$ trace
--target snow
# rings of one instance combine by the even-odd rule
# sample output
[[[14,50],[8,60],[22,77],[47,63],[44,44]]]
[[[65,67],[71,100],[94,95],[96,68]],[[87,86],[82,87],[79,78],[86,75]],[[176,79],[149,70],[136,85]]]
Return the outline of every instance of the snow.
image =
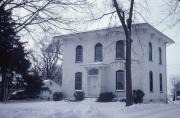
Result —
[[[25,91],[23,90],[16,90],[18,91],[14,91],[12,94],[12,95],[16,95],[17,93],[21,93]]]
[[[95,99],[87,99],[81,102],[76,102],[54,101],[49,101],[19,102],[9,103],[3,104],[5,103],[0,103],[0,118],[179,118],[180,116],[180,106],[180,102],[168,104],[161,103],[157,103],[145,104],[134,105],[130,107],[125,107],[125,104],[121,102],[113,102],[103,103],[95,102]]]
[[[44,80],[44,85],[45,83],[44,87],[48,87],[51,92],[52,90],[52,93],[57,92],[61,92],[62,91],[60,85],[59,85],[53,81],[51,80]]]
[[[40,98],[47,100],[52,100],[53,98],[53,94],[56,92],[62,92],[61,86],[54,82],[55,81],[49,80],[44,80],[43,83],[45,84],[42,86],[48,88],[48,90],[42,90],[40,96]]]

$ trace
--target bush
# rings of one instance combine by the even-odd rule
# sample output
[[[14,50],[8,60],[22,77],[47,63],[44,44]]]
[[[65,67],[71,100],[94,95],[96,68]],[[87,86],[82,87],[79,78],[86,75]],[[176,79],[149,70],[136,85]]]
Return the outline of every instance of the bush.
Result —
[[[53,94],[53,99],[54,101],[58,101],[62,100],[63,96],[63,93],[61,92],[56,92],[54,93]]]
[[[143,101],[143,98],[145,94],[144,93],[142,90],[138,89],[137,90],[133,90],[133,100],[135,104],[140,103],[144,102]]]
[[[75,101],[80,101],[84,100],[85,93],[82,91],[75,91],[74,94]]]
[[[102,94],[101,92],[97,100],[99,102],[112,102],[115,97],[115,95],[111,92],[103,92]]]

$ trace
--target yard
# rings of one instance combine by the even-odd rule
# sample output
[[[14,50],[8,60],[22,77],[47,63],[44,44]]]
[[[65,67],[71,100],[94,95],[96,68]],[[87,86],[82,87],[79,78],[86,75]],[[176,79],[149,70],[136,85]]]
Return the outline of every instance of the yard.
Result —
[[[95,102],[95,99],[87,99],[81,102],[74,102],[56,101],[58,102],[52,101],[47,101],[19,102],[14,102],[3,104],[5,103],[0,103],[0,118],[180,118],[180,104],[176,103],[176,104],[172,103],[170,104],[156,103],[146,104],[134,105],[130,107],[125,107],[125,104],[121,102],[115,102],[103,103]]]

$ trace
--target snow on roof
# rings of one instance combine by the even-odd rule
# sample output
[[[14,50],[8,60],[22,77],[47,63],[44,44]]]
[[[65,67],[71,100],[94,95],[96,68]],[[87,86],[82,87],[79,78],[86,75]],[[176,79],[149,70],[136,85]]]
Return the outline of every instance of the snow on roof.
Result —
[[[24,90],[19,90],[15,91],[11,94],[14,95],[15,95],[20,92],[24,92]]]
[[[49,90],[53,92],[53,93],[56,92],[62,92],[61,86],[54,82],[55,81],[49,80],[43,80],[43,81],[45,85],[43,86],[49,88]]]

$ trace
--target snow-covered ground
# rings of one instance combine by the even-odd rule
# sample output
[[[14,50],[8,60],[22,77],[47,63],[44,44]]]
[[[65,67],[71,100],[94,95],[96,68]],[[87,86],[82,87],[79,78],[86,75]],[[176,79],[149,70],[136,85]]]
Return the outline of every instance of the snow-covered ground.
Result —
[[[56,101],[58,102],[53,101],[21,102],[5,103],[7,104],[0,103],[0,118],[180,118],[180,104],[176,103],[176,104],[171,103],[171,104],[156,103],[152,104],[146,104],[134,105],[130,107],[125,107],[125,104],[121,102],[117,102],[101,103],[95,102],[95,99],[90,99],[80,102],[74,102]]]

